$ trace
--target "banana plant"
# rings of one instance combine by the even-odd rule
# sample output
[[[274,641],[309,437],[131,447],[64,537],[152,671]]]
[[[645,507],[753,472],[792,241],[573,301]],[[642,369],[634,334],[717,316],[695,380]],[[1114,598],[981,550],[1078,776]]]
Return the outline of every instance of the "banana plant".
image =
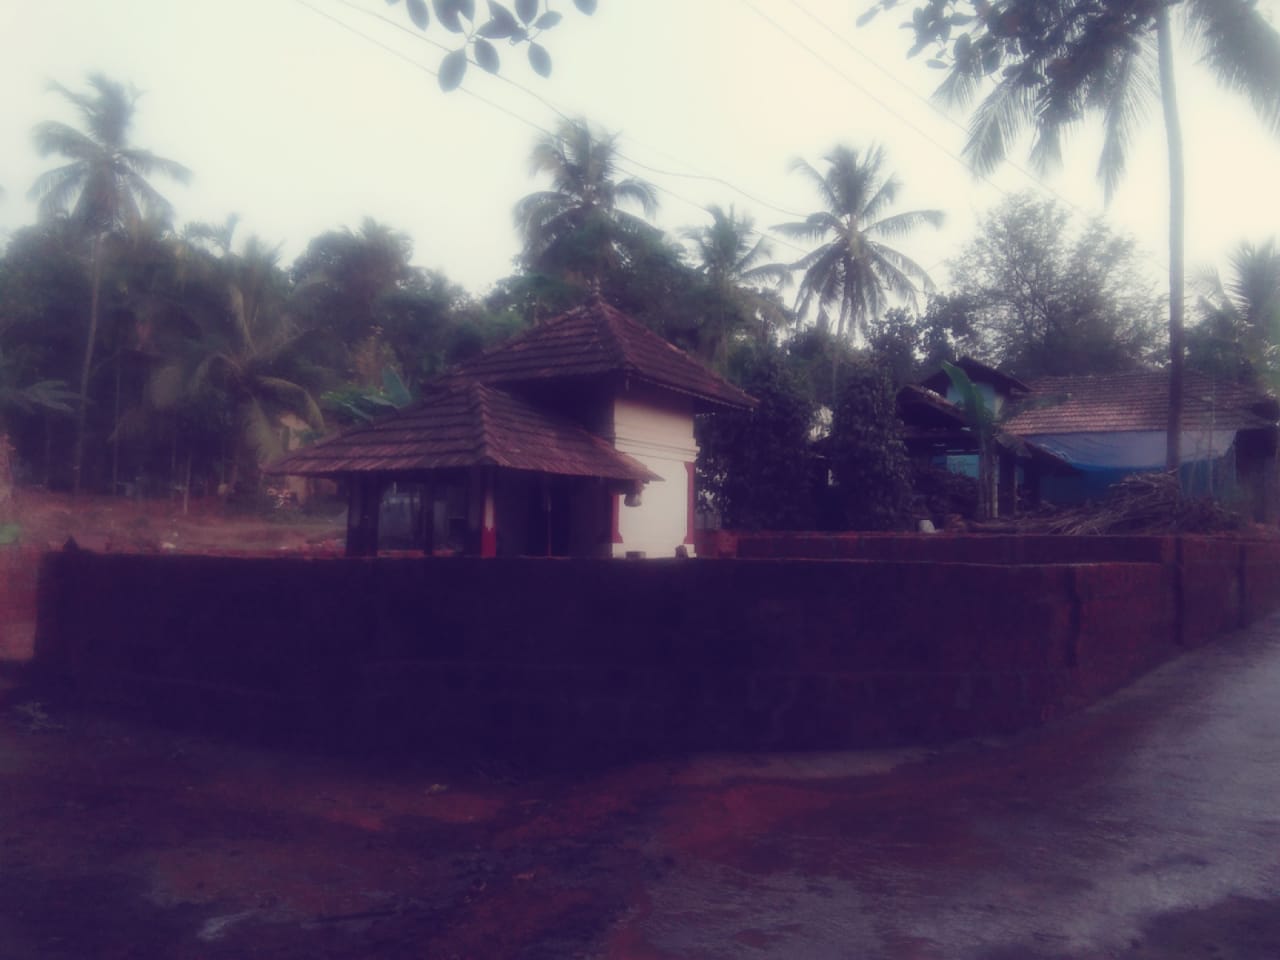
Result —
[[[351,386],[326,393],[321,398],[321,406],[352,423],[368,423],[378,417],[402,408],[413,402],[413,394],[397,371],[389,366],[382,370],[382,384],[380,388],[374,389]]]
[[[999,430],[999,421],[994,409],[985,402],[981,394],[966,372],[962,368],[944,360],[942,365],[960,401],[958,405],[964,416],[967,427],[974,436],[978,445],[978,513],[981,520],[990,519],[994,513],[995,493],[994,482],[996,473],[995,469],[996,441]]]

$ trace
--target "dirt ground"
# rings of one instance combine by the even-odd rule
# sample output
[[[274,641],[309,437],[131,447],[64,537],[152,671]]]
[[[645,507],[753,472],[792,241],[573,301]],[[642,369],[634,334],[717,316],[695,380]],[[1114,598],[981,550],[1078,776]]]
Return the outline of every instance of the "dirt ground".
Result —
[[[5,960],[363,960],[367,958],[696,960],[882,958],[900,960],[1273,960],[1280,955],[1280,618],[1182,657],[1085,713],[1015,739],[971,742],[936,750],[681,757],[557,775],[482,758],[448,767],[423,756],[374,761],[278,750],[180,733],[86,710],[28,682],[21,656],[0,663],[0,959]],[[86,499],[73,512],[64,498],[23,493],[18,507],[24,545],[61,544],[69,534],[92,549],[213,552],[334,551],[343,521],[246,517],[201,503],[183,517],[179,503]]]
[[[379,764],[203,739],[79,711],[0,671],[0,956],[8,960],[177,960],[425,958],[688,960],[884,958],[888,960],[1271,960],[1280,955],[1280,717],[1280,617],[1174,661],[1096,708],[1021,738],[966,743],[935,751],[692,756],[554,776],[481,761],[451,769],[417,756]]]
[[[83,548],[101,551],[209,553],[339,552],[345,533],[345,507],[339,503],[315,504],[313,513],[290,508],[271,511],[227,504],[219,498],[192,499],[185,514],[181,499],[138,499],[89,495],[79,497],[20,488],[10,509],[22,545],[58,549],[72,536]]]

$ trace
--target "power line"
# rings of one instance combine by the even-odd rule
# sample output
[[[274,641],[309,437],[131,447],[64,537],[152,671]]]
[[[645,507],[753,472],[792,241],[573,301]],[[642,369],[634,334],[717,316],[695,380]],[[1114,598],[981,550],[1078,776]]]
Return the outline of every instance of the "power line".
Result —
[[[931,99],[923,96],[903,82],[900,77],[870,56],[840,31],[795,0],[789,0],[790,4],[841,43],[864,62],[872,67],[929,109],[942,120],[967,135],[969,131],[965,126],[941,108]],[[1006,158],[1005,162],[1038,188],[1066,204],[1078,213],[1081,212],[1076,204],[1045,183],[1035,174],[1013,160]],[[984,176],[983,180],[999,189],[1001,189]],[[963,159],[952,156],[969,168]]]
[[[405,63],[433,77],[439,77],[437,72],[409,56],[312,4],[309,0],[294,0],[298,4],[360,38],[374,45]],[[792,216],[800,215],[754,198],[749,193],[718,177],[682,174],[653,167],[619,152],[618,157],[626,163],[664,175],[689,179],[710,180],[724,184],[756,202]],[[527,117],[475,92],[467,87],[462,87],[460,92],[553,139],[556,134]],[[382,15],[365,10],[347,0],[337,0],[341,4],[388,23],[421,40],[425,40],[440,49],[450,53],[449,48],[431,39],[418,34]],[[710,208],[660,184],[654,184],[655,189],[703,213],[710,213]],[[514,82],[498,75],[499,79],[537,99],[562,118],[570,119],[546,99]],[[775,242],[801,253],[810,251],[761,228],[758,232]],[[619,163],[619,170],[633,176],[640,175]]]
[[[787,216],[803,219],[804,215],[772,203],[717,175],[704,172],[688,173],[661,168],[646,163],[624,153],[618,152],[620,158],[652,173],[669,177],[715,183],[732,190],[751,202]],[[446,53],[453,52],[451,48],[425,35],[386,15],[369,10],[350,0],[338,0],[342,5],[380,21],[409,36],[429,44]],[[530,88],[519,83],[502,74],[492,74],[498,81],[518,90],[541,104],[566,122],[574,122],[572,118],[546,97]],[[668,157],[692,169],[697,169],[694,165],[666,153],[631,136],[625,137],[638,145]],[[701,209],[706,210],[706,206],[702,205]]]
[[[445,53],[451,53],[455,50],[427,35],[407,26],[403,23],[386,15],[369,10],[350,0],[336,0],[341,4],[364,15],[374,18],[419,41],[427,43]],[[572,119],[561,111],[556,105],[535,91],[520,85],[499,73],[491,75],[500,81],[520,90],[543,105],[564,120],[568,121]]]
[[[863,95],[886,111],[890,116],[894,116],[924,139],[962,166],[969,170],[968,165],[947,146],[917,124],[892,109],[886,102],[799,37],[787,29],[771,16],[758,8],[749,0],[740,0],[744,6],[778,32],[805,51],[814,59],[826,67]],[[982,180],[1002,194],[1007,196],[1008,192],[985,176],[979,176]]]
[[[359,30],[342,20],[320,9],[307,0],[294,0],[295,3],[328,20],[356,36],[374,45],[416,69],[434,78],[438,78],[438,72],[417,61],[391,46]],[[552,135],[550,131],[531,120],[467,88],[460,88],[462,93],[546,135]]]

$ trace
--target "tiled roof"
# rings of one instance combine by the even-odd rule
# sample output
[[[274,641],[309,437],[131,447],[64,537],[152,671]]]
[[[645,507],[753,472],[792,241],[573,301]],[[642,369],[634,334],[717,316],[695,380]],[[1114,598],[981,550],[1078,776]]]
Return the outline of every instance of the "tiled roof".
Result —
[[[493,384],[510,384],[616,374],[647,382],[694,397],[705,404],[745,409],[756,406],[756,401],[635,320],[596,297],[588,303],[537,326],[456,367],[450,375]]]
[[[544,413],[501,390],[472,381],[457,381],[435,388],[422,401],[366,425],[357,426],[288,455],[268,466],[267,473],[334,477],[344,473],[415,472],[486,465],[564,475],[647,481],[661,479],[637,460],[614,449],[608,442],[576,425]]]
[[[1003,425],[1007,431],[1023,436],[1058,434],[1164,430],[1167,426],[1169,391],[1168,371],[1139,371],[1095,376],[1047,377],[1030,381],[1031,394],[1018,405],[1023,409]],[[1268,395],[1237,384],[1212,380],[1189,370],[1184,383],[1183,430],[1236,430],[1267,427],[1275,422],[1277,402]]]

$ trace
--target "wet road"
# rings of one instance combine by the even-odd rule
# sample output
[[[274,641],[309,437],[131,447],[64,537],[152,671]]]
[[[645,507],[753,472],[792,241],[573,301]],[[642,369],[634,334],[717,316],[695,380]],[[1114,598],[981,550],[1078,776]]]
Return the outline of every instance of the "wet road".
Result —
[[[1280,958],[1280,621],[1274,620],[1185,656],[1085,714],[1016,742],[971,745],[876,776],[845,779],[847,757],[809,758],[788,776],[774,766],[763,778],[713,784],[666,809],[652,853],[674,858],[671,870],[647,888],[646,907],[622,937],[627,956],[726,958],[732,957],[1037,958],[1138,956]]]
[[[8,691],[0,739],[0,958],[26,958],[506,958],[618,957],[633,960],[748,958],[887,958],[893,960],[1079,960],[1126,958],[1280,958],[1280,617],[1177,659],[1091,711],[1014,740],[962,744],[939,751],[727,756],[633,765],[594,775],[530,778],[495,769],[450,772],[418,765],[378,770],[182,737],[33,705],[21,689]]]

